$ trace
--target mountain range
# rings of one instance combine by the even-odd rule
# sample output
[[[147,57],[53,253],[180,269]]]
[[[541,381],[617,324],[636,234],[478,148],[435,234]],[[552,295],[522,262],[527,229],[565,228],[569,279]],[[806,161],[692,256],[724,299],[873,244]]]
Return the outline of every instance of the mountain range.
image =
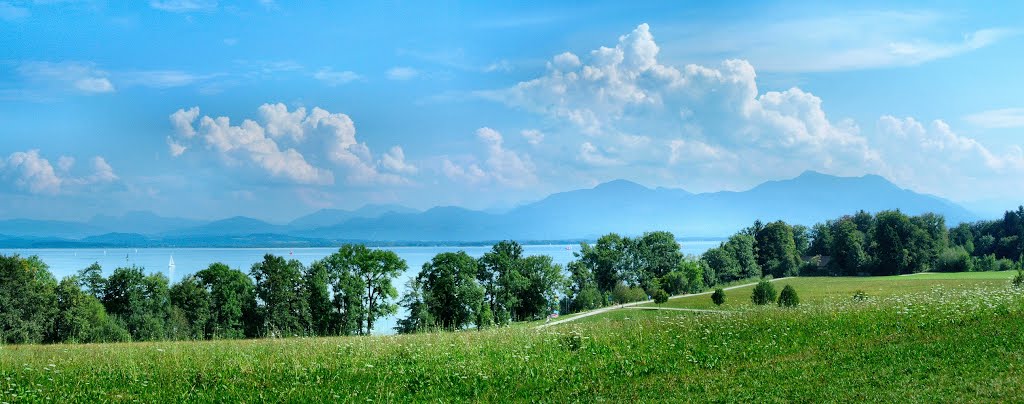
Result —
[[[142,247],[171,246],[182,247],[329,246],[348,241],[385,243],[478,242],[506,239],[527,240],[571,240],[592,239],[609,232],[632,235],[654,230],[668,230],[682,238],[714,238],[727,236],[759,219],[763,221],[785,220],[790,223],[807,225],[863,210],[874,212],[889,209],[898,209],[910,215],[931,212],[945,215],[948,225],[980,219],[977,215],[950,201],[934,196],[902,189],[880,176],[840,177],[808,171],[793,179],[766,182],[742,193],[729,191],[694,194],[681,189],[651,188],[625,180],[610,181],[591,188],[553,194],[541,200],[498,213],[491,213],[455,207],[438,207],[422,211],[398,205],[368,205],[356,210],[324,209],[283,224],[273,224],[249,217],[236,217],[209,222],[163,217],[147,212],[132,212],[120,217],[98,216],[86,222],[67,222],[20,219],[0,221],[0,247]]]

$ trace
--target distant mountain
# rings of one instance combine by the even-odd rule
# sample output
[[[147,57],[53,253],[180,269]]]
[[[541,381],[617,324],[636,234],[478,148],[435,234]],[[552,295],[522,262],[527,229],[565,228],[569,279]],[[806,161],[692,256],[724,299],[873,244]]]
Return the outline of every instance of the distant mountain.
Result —
[[[102,233],[107,231],[106,229],[89,224],[76,222],[22,219],[0,220],[0,233],[12,237],[44,237],[67,238],[79,238]]]
[[[376,218],[391,213],[403,214],[416,213],[420,211],[400,205],[386,204],[371,204],[352,211],[335,209],[323,209],[313,213],[296,219],[289,223],[289,226],[296,229],[311,229],[335,226],[355,218]]]
[[[507,239],[526,240],[566,240],[593,239],[610,231],[631,236],[654,230],[668,230],[680,237],[718,237],[730,235],[759,219],[763,221],[785,220],[790,223],[808,225],[863,210],[872,212],[896,208],[910,215],[932,212],[944,215],[948,225],[977,220],[978,216],[948,200],[899,188],[880,176],[840,177],[808,171],[793,179],[766,182],[747,191],[692,194],[682,189],[650,188],[625,180],[616,180],[589,188],[553,194],[539,201],[522,205],[505,212],[484,212],[455,207],[438,207],[422,212],[396,205],[370,205],[354,211],[323,210],[299,218],[286,225],[278,225],[247,217],[237,217],[206,223],[161,217],[143,212],[133,213],[120,218],[99,217],[87,223],[21,220],[0,220],[0,246],[66,246],[70,245],[135,246],[328,246],[347,241],[369,242],[374,244],[447,242],[462,243]],[[145,229],[170,229],[152,233],[127,229]]]
[[[625,180],[617,180],[601,184],[593,188],[558,193],[499,215],[456,208],[436,208],[420,214],[386,215],[376,219],[352,220],[342,225],[319,229],[307,235],[326,239],[349,238],[384,240],[484,240],[508,239],[551,240],[577,238],[592,238],[610,232],[632,235],[654,230],[668,230],[682,237],[718,237],[731,234],[759,219],[763,221],[785,220],[790,223],[809,225],[863,209],[872,212],[895,208],[911,215],[934,211],[945,216],[949,224],[978,219],[974,214],[948,200],[903,189],[878,176],[838,177],[809,171],[793,179],[767,182],[747,191],[693,194],[681,189],[650,188]]]
[[[255,234],[284,234],[288,233],[289,228],[286,226],[271,224],[257,219],[241,216],[238,216],[230,218],[216,221],[197,226],[168,232],[162,235],[163,237],[186,236],[239,236]]]
[[[120,216],[97,215],[90,220],[88,224],[97,228],[107,229],[112,232],[123,233],[154,234],[163,233],[181,229],[199,226],[207,222],[198,220],[179,218],[162,217],[151,212],[143,211],[133,211]]]

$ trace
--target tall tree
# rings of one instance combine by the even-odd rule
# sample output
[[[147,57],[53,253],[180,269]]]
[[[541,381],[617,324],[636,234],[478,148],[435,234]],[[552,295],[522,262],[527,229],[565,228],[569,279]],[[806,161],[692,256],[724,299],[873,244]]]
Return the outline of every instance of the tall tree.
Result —
[[[857,229],[857,225],[849,218],[844,218],[833,223],[829,232],[833,240],[830,247],[831,265],[833,269],[833,273],[839,275],[857,275],[869,260],[865,251],[865,235]]]
[[[262,330],[261,334],[290,336],[308,334],[311,329],[309,318],[309,310],[302,279],[304,269],[302,264],[296,260],[286,260],[282,257],[266,254],[262,262],[252,265],[251,275],[255,280],[256,295],[260,303],[258,310],[261,318]]]
[[[56,311],[56,296],[54,291],[57,283],[44,263],[36,257],[21,258],[17,256],[0,256],[0,342],[11,343],[41,343],[50,331]]]
[[[485,301],[492,315],[492,323],[502,324],[508,321],[511,316],[510,307],[516,304],[516,294],[514,290],[519,288],[524,282],[519,276],[519,267],[521,263],[523,251],[521,245],[514,241],[502,241],[492,246],[491,250],[483,255],[478,261],[479,265],[477,277],[484,290]]]
[[[365,294],[363,300],[363,311],[365,318],[365,327],[362,334],[370,334],[377,319],[396,313],[397,307],[392,301],[398,297],[398,292],[391,282],[408,269],[407,263],[391,250],[370,250],[359,267],[359,274],[365,289]]]
[[[78,272],[77,280],[78,280],[82,289],[86,292],[98,299],[102,299],[106,281],[102,274],[102,268],[97,261]]]
[[[766,224],[758,234],[757,238],[759,246],[759,252],[758,259],[760,264],[765,272],[777,278],[796,275],[800,259],[797,254],[797,250],[793,235],[792,228],[782,221],[778,221]]]
[[[108,315],[99,299],[81,289],[79,285],[80,281],[77,277],[65,277],[58,285],[56,289],[57,313],[54,319],[53,334],[49,341],[56,342],[73,342],[82,343],[127,341],[131,335],[112,318]]]
[[[250,277],[238,269],[233,269],[222,263],[214,263],[195,274],[210,294],[210,322],[208,331],[211,338],[241,338],[247,336],[253,337],[258,336],[257,330],[259,321],[256,311],[255,285]]]
[[[460,329],[472,322],[483,301],[483,289],[476,281],[477,265],[476,260],[464,252],[460,251],[455,253],[449,252],[437,254],[429,262],[425,262],[419,275],[423,286],[423,299],[429,313],[439,327],[447,329]]]
[[[124,322],[128,331],[134,340],[159,340],[167,337],[167,323],[171,313],[168,283],[168,279],[163,275],[158,273],[148,275],[144,274],[142,268],[133,266],[115,269],[105,284],[103,303],[108,313]]]
[[[614,233],[601,236],[593,246],[581,242],[581,251],[573,254],[589,268],[594,275],[599,290],[606,293],[612,291],[623,278],[623,274],[620,268],[626,256],[628,240]]]
[[[188,276],[171,286],[169,293],[172,309],[177,311],[176,315],[184,319],[186,328],[181,330],[169,329],[169,334],[178,338],[197,339],[195,340],[210,338],[211,304],[211,298],[209,292],[199,279],[194,276]]]
[[[662,277],[674,270],[683,258],[679,243],[675,240],[675,236],[671,232],[663,231],[645,233],[636,243],[635,249],[640,261],[639,273],[634,276],[642,287],[648,288],[651,281]]]

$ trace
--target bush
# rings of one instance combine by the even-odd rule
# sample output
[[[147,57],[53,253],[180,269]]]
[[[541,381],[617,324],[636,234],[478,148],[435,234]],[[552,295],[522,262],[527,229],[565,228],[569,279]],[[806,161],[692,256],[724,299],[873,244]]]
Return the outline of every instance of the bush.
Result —
[[[662,289],[658,289],[658,290],[654,292],[653,297],[654,302],[659,305],[664,303],[668,301],[669,296],[667,292],[666,291]]]
[[[1013,286],[1017,288],[1024,288],[1024,270],[1019,269],[1017,275],[1013,278],[1012,283]]]
[[[853,296],[853,300],[858,302],[867,300],[868,296],[865,292],[861,290],[857,290]]]
[[[687,290],[687,283],[686,274],[679,271],[674,271],[667,274],[661,279],[661,284],[664,290],[671,295],[681,294]]]
[[[967,272],[974,271],[974,261],[966,250],[962,247],[954,247],[943,250],[938,256],[935,268],[936,272]]]
[[[755,287],[751,296],[752,302],[756,305],[764,305],[776,302],[776,293],[772,283],[766,280],[761,280]]]
[[[794,288],[790,285],[786,285],[783,289],[779,295],[778,302],[779,307],[796,307],[799,303],[799,298]]]
[[[620,304],[646,300],[647,298],[647,293],[641,287],[630,287],[622,283],[618,283],[612,293],[612,297],[615,302]]]
[[[714,291],[714,292],[711,296],[712,301],[715,305],[720,306],[725,303],[725,294],[723,289],[719,288]]]
[[[980,257],[976,257],[974,265],[976,271],[994,271],[998,270],[999,264],[994,254],[990,254]]]

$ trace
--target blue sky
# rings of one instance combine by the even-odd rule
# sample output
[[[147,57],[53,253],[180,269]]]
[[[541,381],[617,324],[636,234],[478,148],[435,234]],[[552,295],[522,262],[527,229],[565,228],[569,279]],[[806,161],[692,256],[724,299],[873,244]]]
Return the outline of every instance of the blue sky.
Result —
[[[450,204],[478,209],[507,207],[555,193],[623,177],[649,186],[681,187],[694,192],[745,189],[764,181],[794,177],[806,169],[839,175],[881,174],[900,186],[966,203],[1013,205],[1024,201],[1024,104],[1019,95],[1024,86],[1024,7],[1011,3],[943,2],[913,3],[732,2],[722,5],[699,2],[481,5],[476,2],[366,4],[334,2],[163,0],[129,2],[0,0],[0,206],[0,217],[75,219],[140,210],[201,219],[245,215],[282,222],[323,207],[355,208],[368,203],[397,203],[419,208]]]

